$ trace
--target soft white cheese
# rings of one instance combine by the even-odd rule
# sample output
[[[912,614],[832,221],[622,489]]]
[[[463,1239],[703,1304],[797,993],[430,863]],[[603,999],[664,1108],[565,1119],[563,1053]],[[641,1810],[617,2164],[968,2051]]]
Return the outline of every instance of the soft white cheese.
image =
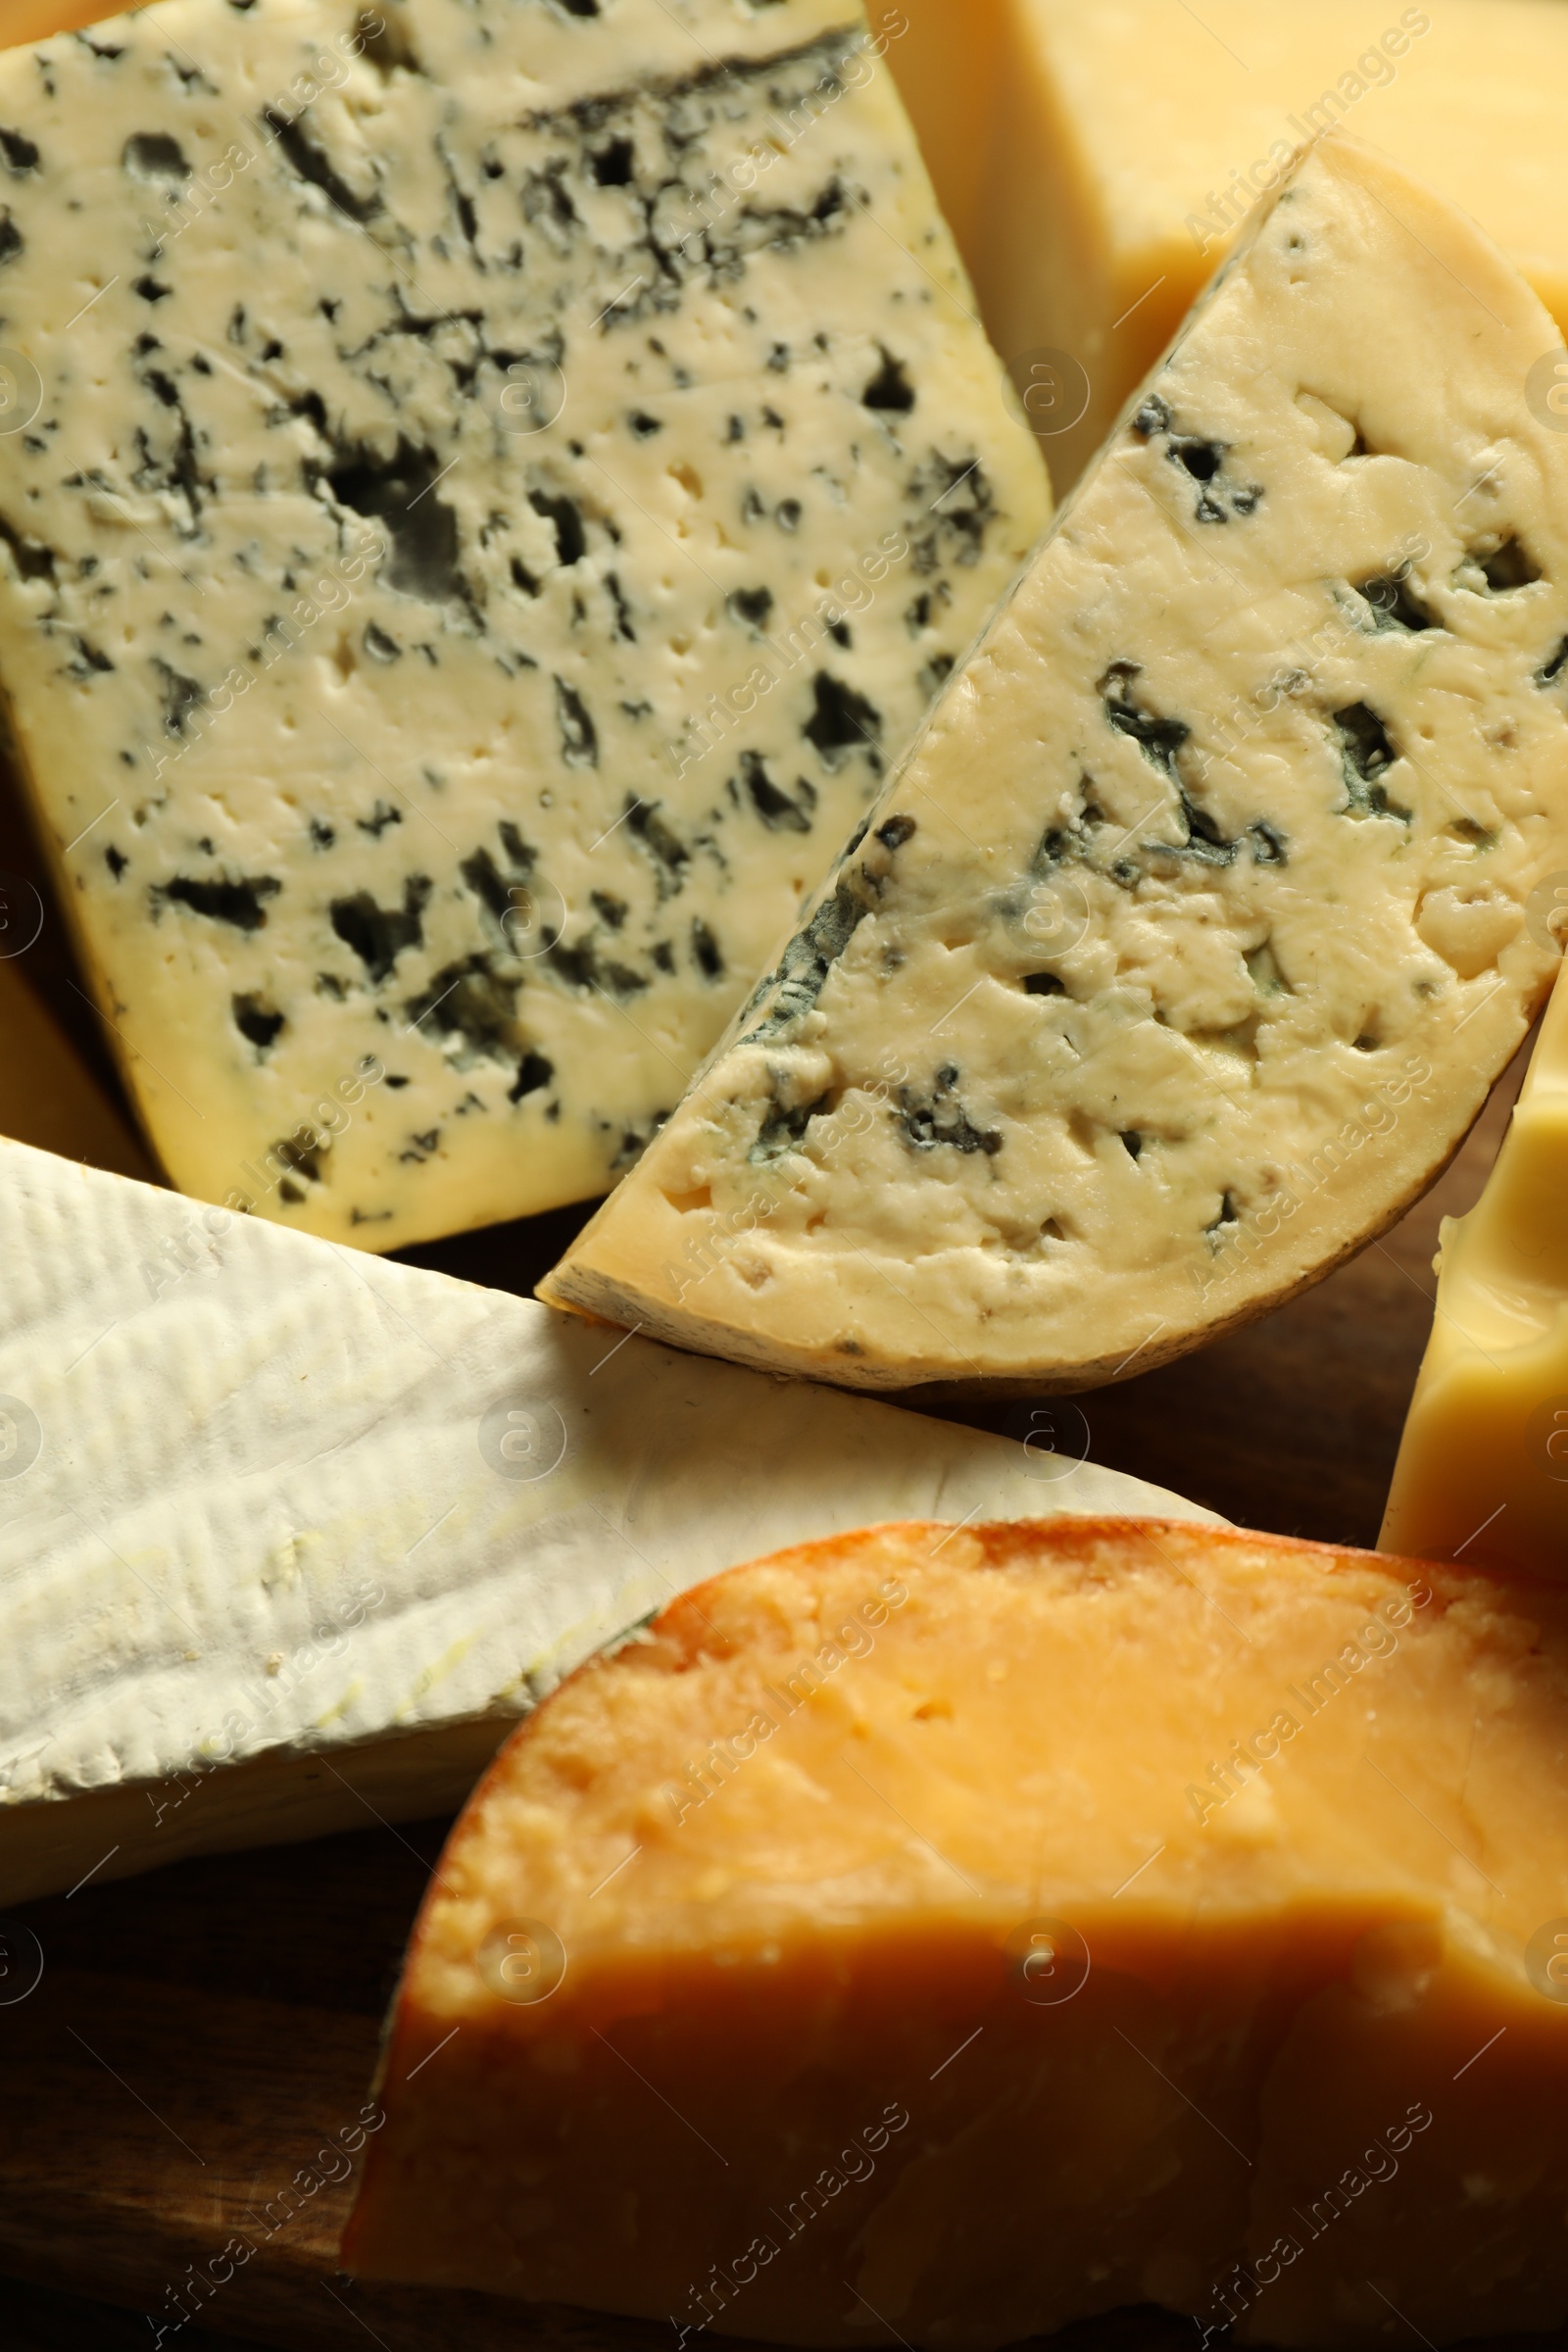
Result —
[[[984,336],[887,70],[855,0],[609,0],[589,10],[509,0],[174,0],[0,60],[0,679],[106,1013],[155,1145],[181,1188],[379,1250],[594,1195],[635,1157],[871,799],[1045,521],[1044,468]],[[372,1053],[389,1075],[347,1125],[333,1092]]]
[[[111,1876],[192,1851],[271,1840],[457,1803],[514,1717],[586,1656],[680,1591],[742,1559],[880,1519],[1027,1518],[1070,1511],[1187,1510],[1154,1489],[1000,1439],[693,1359],[557,1316],[533,1303],[400,1266],[3,1142],[0,1150],[0,1901],[68,1884],[97,1862]]]

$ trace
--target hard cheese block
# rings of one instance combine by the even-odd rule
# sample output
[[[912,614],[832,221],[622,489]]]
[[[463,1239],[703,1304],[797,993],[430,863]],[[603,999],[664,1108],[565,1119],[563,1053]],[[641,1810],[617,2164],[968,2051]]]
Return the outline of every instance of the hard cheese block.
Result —
[[[871,1512],[1031,1517],[1041,1510],[1161,1507],[1157,1490],[996,1438],[732,1372],[564,1322],[533,1304],[211,1209],[15,1145],[0,1143],[0,1904],[202,1851],[264,1843],[456,1805],[510,1725],[561,1675],[676,1592],[764,1545],[851,1528]]]
[[[759,954],[822,874],[1037,535],[1048,506],[1044,469],[984,337],[891,81],[853,0],[623,0],[590,12],[500,1],[172,1],[0,60],[0,667],[21,751],[154,1144],[182,1189],[380,1250],[595,1194],[636,1155],[755,975]],[[371,1052],[389,1077],[347,1135],[320,1107]]]
[[[965,262],[988,249],[987,210],[994,160],[1000,79],[1010,43],[1004,0],[875,0],[867,13],[884,42],[895,79],[915,130],[944,214]]]
[[[1197,11],[1175,0],[1006,0],[991,82],[981,201],[973,201],[974,144],[955,135],[925,74],[910,77],[906,94],[941,199],[950,204],[991,330],[1026,387],[1037,360],[1061,374],[1032,379],[1061,395],[1036,404],[1052,465],[1059,487],[1075,480],[1199,289],[1303,141],[1340,123],[1376,142],[1473,215],[1515,260],[1558,322],[1539,354],[1560,350],[1568,314],[1568,165],[1560,128],[1568,103],[1568,14],[1544,0],[1447,0],[1437,10],[1360,0],[1219,0]],[[970,72],[966,0],[905,0],[919,50],[945,45]]]
[[[547,1283],[544,1296],[739,1358],[870,1387],[987,1379],[1080,1387],[1144,1369],[1277,1303],[1387,1226],[1447,1161],[1524,1034],[1552,967],[1525,921],[1532,891],[1568,854],[1568,440],[1531,414],[1523,379],[1548,326],[1528,287],[1469,224],[1372,152],[1337,137],[1315,151],[1146,390],[798,933],[666,1130]]]
[[[1406,1424],[1380,1541],[1390,1550],[1568,1578],[1568,1232],[1562,1207],[1568,1169],[1568,991],[1559,980],[1509,1129],[1482,1200],[1466,1218],[1444,1222],[1434,1327]]]
[[[1432,2343],[1556,2325],[1568,2315],[1568,2010],[1557,1951],[1568,1951],[1568,1606],[1561,1592],[1259,1537],[1128,1521],[1005,1528],[887,1527],[762,1560],[675,1602],[640,1643],[584,1670],[507,1746],[451,1838],[414,1936],[378,2090],[389,2121],[373,2144],[343,2256],[357,2274],[556,2298],[784,2344],[996,2347],[1123,2304],[1157,2303],[1268,2345],[1385,2345],[1390,2303]]]

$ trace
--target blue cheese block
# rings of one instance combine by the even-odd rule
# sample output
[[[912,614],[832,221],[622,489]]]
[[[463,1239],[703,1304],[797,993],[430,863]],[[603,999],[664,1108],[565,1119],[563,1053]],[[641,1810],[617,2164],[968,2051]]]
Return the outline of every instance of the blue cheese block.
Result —
[[[62,866],[86,959],[152,1140],[179,1187],[380,1250],[594,1195],[645,1148],[804,896],[830,864],[1043,526],[1049,494],[1034,441],[1009,402],[874,38],[849,0],[176,0],[0,57],[0,663],[17,752]]]
[[[1384,1230],[1446,1164],[1531,1023],[1556,966],[1568,871],[1568,438],[1550,403],[1557,329],[1513,268],[1461,214],[1370,150],[1337,135],[1315,147],[1136,400],[1021,584],[699,1086],[546,1287],[549,1298],[754,1363],[876,1388],[951,1382],[1074,1388],[1135,1374],[1280,1303]]]

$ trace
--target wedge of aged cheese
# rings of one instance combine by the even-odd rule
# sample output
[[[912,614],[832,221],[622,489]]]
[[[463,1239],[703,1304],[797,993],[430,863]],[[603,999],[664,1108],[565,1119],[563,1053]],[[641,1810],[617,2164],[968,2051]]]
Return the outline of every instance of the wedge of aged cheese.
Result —
[[[1518,1103],[1482,1200],[1467,1217],[1444,1223],[1434,1328],[1411,1404],[1380,1541],[1388,1549],[1568,1580],[1568,1230],[1563,1205],[1568,1177],[1568,990],[1559,978]]]
[[[1372,152],[1338,137],[1319,145],[1148,387],[797,934],[668,1127],[545,1286],[544,1296],[744,1360],[870,1387],[989,1379],[1079,1387],[1146,1368],[1277,1303],[1384,1229],[1444,1166],[1525,1033],[1553,962],[1525,927],[1525,903],[1541,878],[1568,862],[1568,440],[1531,414],[1524,377],[1548,326],[1531,292],[1473,227]]]
[[[109,1095],[68,1040],[14,961],[0,955],[0,1134],[97,1167],[149,1180],[155,1175],[145,1150]]]
[[[1042,1509],[1161,1508],[1157,1490],[1023,1445],[620,1343],[522,1301],[211,1209],[12,1144],[0,1147],[0,1902],[196,1852],[277,1840],[457,1804],[508,1727],[563,1673],[679,1590],[763,1545],[847,1529],[873,1512],[1032,1517]]]
[[[1561,2325],[1568,2303],[1568,1595],[1275,1539],[1134,1520],[998,1528],[883,1527],[741,1568],[672,1604],[640,1643],[584,1669],[506,1747],[450,1839],[413,1938],[378,2090],[389,2118],[370,2154],[343,2258],[356,2273],[566,2301],[792,2345],[1004,2346],[1122,2304],[1156,2303],[1268,2345],[1383,2345],[1390,2303],[1431,2343]]]
[[[819,879],[1040,531],[1045,471],[982,332],[887,70],[854,0],[621,0],[602,11],[517,0],[175,1],[0,59],[0,662],[18,742],[155,1145],[182,1189],[380,1250],[595,1194],[634,1157],[755,975],[759,954]],[[369,1053],[390,1076],[349,1135],[334,1135],[318,1107]]]
[[[1471,214],[1516,261],[1558,323],[1540,351],[1559,351],[1568,323],[1568,158],[1560,128],[1568,104],[1568,15],[1551,0],[1447,0],[1433,10],[1376,0],[1224,0],[1196,10],[1177,0],[1004,0],[987,99],[982,187],[975,195],[975,145],[936,102],[929,68],[912,74],[906,89],[940,198],[951,207],[992,334],[1027,383],[1032,360],[1054,350],[1074,399],[1040,418],[1068,426],[1044,440],[1059,487],[1075,480],[1237,231],[1275,185],[1302,140],[1340,124],[1378,144]],[[984,67],[968,42],[969,0],[903,0],[912,40],[890,53],[896,69],[945,47],[962,83]]]

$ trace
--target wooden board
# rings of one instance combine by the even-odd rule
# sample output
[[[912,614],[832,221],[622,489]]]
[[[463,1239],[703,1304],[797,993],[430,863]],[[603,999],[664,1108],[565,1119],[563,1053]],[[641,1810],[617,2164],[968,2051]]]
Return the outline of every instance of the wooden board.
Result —
[[[335,2273],[335,2247],[353,2185],[348,2176],[307,2193],[303,2182],[344,2168],[332,2155],[362,2112],[404,1940],[444,1828],[394,1829],[368,1820],[365,1833],[276,1851],[188,1863],[132,1883],[86,1886],[13,1916],[42,1948],[43,1979],[25,1999],[0,2003],[0,2344],[6,2352],[63,2352],[165,2342],[197,2352],[249,2341],[299,2352],[380,2343],[386,2352],[671,2352],[671,2329],[480,2298],[355,2286]],[[1472,1203],[1494,1154],[1519,1068],[1436,1194],[1382,1244],[1272,1319],[1163,1371],[1082,1399],[1094,1458],[1178,1488],[1241,1522],[1338,1541],[1374,1543],[1406,1402],[1430,1325],[1439,1219]],[[580,1221],[570,1213],[409,1253],[419,1262],[525,1293]],[[1193,2343],[1191,2323],[1138,2311],[1069,2331],[1059,2352],[1170,2352]],[[209,2293],[190,2284],[232,2240],[255,2250]]]

